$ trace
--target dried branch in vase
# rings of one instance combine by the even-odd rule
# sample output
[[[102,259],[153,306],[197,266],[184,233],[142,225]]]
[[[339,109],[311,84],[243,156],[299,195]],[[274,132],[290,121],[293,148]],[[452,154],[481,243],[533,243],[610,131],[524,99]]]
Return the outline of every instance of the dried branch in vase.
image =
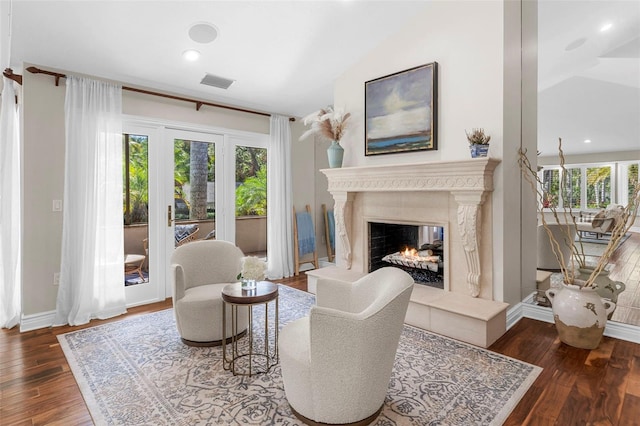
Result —
[[[581,236],[579,232],[576,241],[569,226],[561,227],[562,241],[558,241],[550,228],[545,216],[545,209],[553,215],[556,223],[572,225],[577,229],[576,217],[570,207],[566,207],[567,203],[563,203],[560,211],[555,203],[549,202],[555,196],[544,190],[545,186],[537,172],[539,168],[532,166],[527,155],[527,151],[519,149],[519,163],[523,176],[536,196],[537,208],[541,223],[550,241],[553,253],[558,261],[564,282],[568,284],[580,285],[576,280],[576,270],[586,267],[586,258]],[[637,215],[640,202],[640,183],[636,183],[630,195],[628,204],[623,207],[616,222],[605,250],[591,274],[584,283],[582,287],[591,288],[596,287],[595,281],[598,275],[606,266],[621,240],[633,224]],[[559,157],[562,176],[567,176],[564,153],[562,149],[562,139],[559,137]],[[561,242],[571,247],[571,259],[565,259],[561,249]],[[558,195],[562,198],[566,191],[566,179],[562,178],[559,183]]]

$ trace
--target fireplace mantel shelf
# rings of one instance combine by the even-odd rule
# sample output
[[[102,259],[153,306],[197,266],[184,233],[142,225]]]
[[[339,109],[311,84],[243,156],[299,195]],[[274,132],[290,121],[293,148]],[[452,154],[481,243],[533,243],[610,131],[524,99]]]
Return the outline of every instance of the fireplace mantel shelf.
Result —
[[[480,292],[480,263],[478,246],[480,226],[480,206],[484,203],[486,194],[493,191],[493,172],[501,160],[486,157],[482,158],[453,161],[425,162],[420,163],[365,166],[325,169],[320,171],[328,177],[328,190],[335,200],[334,213],[338,246],[337,254],[338,263],[347,269],[351,269],[352,253],[352,205],[355,194],[362,192],[448,192],[453,195],[458,205],[457,212],[458,227],[465,253],[468,270],[467,280],[470,296],[477,297]]]
[[[500,160],[487,157],[482,158],[453,161],[427,162],[418,163],[349,167],[320,170],[327,176],[329,183],[328,192],[400,191],[493,191],[492,175]]]

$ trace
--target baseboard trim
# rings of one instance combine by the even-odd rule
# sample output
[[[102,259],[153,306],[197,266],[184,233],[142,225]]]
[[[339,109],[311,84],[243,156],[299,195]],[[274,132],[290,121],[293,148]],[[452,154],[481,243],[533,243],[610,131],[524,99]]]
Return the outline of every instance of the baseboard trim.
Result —
[[[523,318],[523,314],[522,303],[519,303],[507,310],[506,319],[507,323],[506,326],[506,330],[509,330],[513,326],[521,319]]]
[[[608,321],[604,331],[604,335],[610,337],[635,343],[640,344],[640,333],[639,331],[640,327],[632,325],[612,321]]]
[[[20,326],[20,332],[25,332],[49,327],[53,324],[55,317],[56,310],[44,312],[28,315],[23,315],[21,319]]]
[[[605,336],[640,344],[640,327],[613,321],[607,321],[604,333]],[[554,323],[553,314],[551,308],[539,306],[527,302],[527,299],[521,303],[523,316],[524,317],[550,323]]]

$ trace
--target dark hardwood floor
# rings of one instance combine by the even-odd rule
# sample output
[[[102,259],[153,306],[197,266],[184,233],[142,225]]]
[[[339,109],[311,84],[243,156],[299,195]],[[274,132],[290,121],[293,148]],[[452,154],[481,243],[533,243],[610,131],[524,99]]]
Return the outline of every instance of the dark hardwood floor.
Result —
[[[598,349],[592,351],[573,348],[560,343],[554,325],[524,318],[492,346],[490,350],[545,368],[541,374],[514,410],[505,425],[640,425],[640,345],[605,337]],[[20,333],[15,329],[0,332],[0,425],[92,425],[91,418],[56,337],[59,334],[120,319],[120,317],[105,321],[92,321],[90,325],[79,327],[59,327]],[[126,316],[134,316],[169,308],[172,302],[167,301],[130,309]],[[279,281],[305,292],[307,288],[306,275]],[[636,244],[640,243],[638,234]],[[637,273],[636,269],[629,274]]]

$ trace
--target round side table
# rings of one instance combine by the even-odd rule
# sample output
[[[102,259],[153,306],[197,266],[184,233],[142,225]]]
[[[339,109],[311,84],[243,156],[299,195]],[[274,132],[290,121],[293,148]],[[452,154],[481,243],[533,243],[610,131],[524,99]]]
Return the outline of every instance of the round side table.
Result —
[[[242,288],[240,283],[226,285],[222,291],[223,308],[222,313],[222,322],[223,336],[222,340],[223,366],[225,370],[229,370],[235,375],[249,376],[266,373],[278,362],[278,348],[277,350],[279,312],[278,301],[278,285],[264,280],[256,284],[256,288],[248,290]],[[253,339],[253,306],[263,304],[265,310],[264,323],[264,347],[262,352],[255,349]],[[238,342],[238,329],[237,313],[239,308],[248,308],[248,349],[240,352]],[[269,342],[269,305],[270,301],[275,301],[274,341],[272,351]],[[227,305],[231,308],[232,334],[230,338],[231,354],[227,359],[226,313]],[[265,362],[257,363],[256,357],[262,358]]]

